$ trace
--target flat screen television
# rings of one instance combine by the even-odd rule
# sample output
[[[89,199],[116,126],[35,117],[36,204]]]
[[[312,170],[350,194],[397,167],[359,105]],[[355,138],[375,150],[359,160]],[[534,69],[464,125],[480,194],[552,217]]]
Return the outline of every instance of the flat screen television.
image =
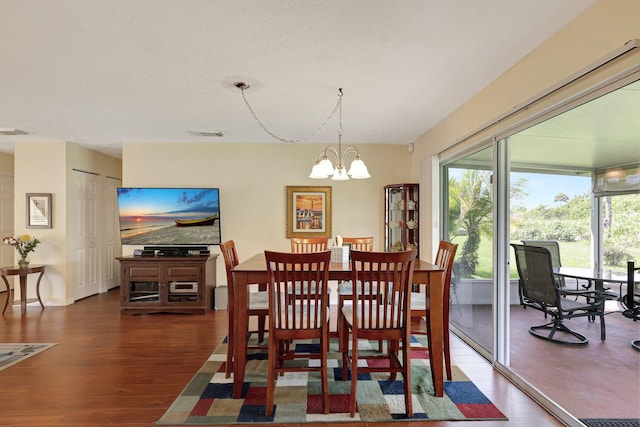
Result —
[[[221,243],[219,188],[157,188],[123,187],[117,189],[121,244],[126,245],[162,245],[166,246],[175,245],[216,245]]]

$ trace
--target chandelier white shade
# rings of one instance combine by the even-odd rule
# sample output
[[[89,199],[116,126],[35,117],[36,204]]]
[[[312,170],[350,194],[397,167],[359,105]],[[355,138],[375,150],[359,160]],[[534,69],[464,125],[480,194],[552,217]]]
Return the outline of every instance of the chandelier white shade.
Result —
[[[258,118],[245,97],[244,91],[251,86],[243,82],[237,82],[233,84],[241,90],[245,104],[256,121],[264,131],[274,138],[287,143],[305,142],[313,137],[324,127],[337,111],[339,112],[338,149],[328,146],[319,153],[318,158],[312,168],[309,178],[317,179],[348,180],[351,178],[356,179],[365,179],[371,177],[365,164],[356,148],[352,146],[350,146],[342,150],[342,88],[338,89],[338,101],[335,108],[324,122],[309,136],[302,139],[290,140],[281,138],[266,128]],[[354,158],[351,163],[348,172],[345,167],[347,155],[354,154]],[[329,156],[335,157],[335,166]]]
[[[348,180],[350,177],[356,179],[365,179],[371,177],[365,164],[361,159],[358,150],[354,147],[348,147],[340,153],[341,146],[340,142],[338,151],[333,146],[326,147],[319,155],[318,159],[313,166],[309,178],[318,179],[323,179],[330,178],[333,180]],[[348,172],[345,168],[345,156],[350,153],[354,153],[355,157],[350,166]],[[328,153],[335,157],[336,163],[336,167],[328,157]]]

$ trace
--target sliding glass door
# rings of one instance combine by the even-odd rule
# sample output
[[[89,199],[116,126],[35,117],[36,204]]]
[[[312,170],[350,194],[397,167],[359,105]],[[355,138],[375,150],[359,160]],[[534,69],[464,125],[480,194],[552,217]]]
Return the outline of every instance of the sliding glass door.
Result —
[[[505,132],[494,135],[491,141],[478,144],[477,150],[449,155],[441,164],[444,200],[441,237],[458,244],[451,287],[450,324],[452,330],[477,349],[564,420],[573,416],[593,418],[598,414],[611,418],[637,403],[637,393],[628,398],[607,386],[606,379],[613,377],[619,390],[636,389],[640,376],[638,368],[619,355],[628,351],[630,336],[637,336],[637,326],[617,313],[621,307],[617,300],[606,301],[607,340],[600,341],[598,322],[576,319],[570,321],[573,327],[589,337],[589,344],[578,351],[544,341],[529,334],[529,327],[548,322],[543,313],[520,305],[514,256],[509,244],[532,239],[558,242],[562,267],[606,268],[624,273],[627,260],[640,259],[640,156],[640,121],[640,71],[624,78]],[[598,371],[597,379],[585,389],[598,389],[600,397],[597,402],[585,406],[588,396],[576,392],[572,375],[587,375]],[[615,408],[603,403],[607,399],[624,402]],[[611,364],[613,355],[625,362]],[[574,282],[571,286],[584,287],[589,283]],[[553,370],[553,366],[564,366],[571,369]],[[619,286],[610,286],[611,291],[620,292]]]
[[[493,198],[492,177],[493,147],[488,147],[450,163],[444,168],[447,184],[447,240],[458,244],[451,287],[450,324],[471,339],[487,352],[491,352],[493,339],[493,321],[492,317],[494,284],[493,275]]]

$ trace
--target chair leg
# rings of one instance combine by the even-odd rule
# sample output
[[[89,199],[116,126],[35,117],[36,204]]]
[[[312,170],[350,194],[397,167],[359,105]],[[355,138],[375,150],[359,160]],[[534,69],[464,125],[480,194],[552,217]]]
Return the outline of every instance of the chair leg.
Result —
[[[443,346],[445,366],[446,376],[447,380],[452,380],[451,358],[450,353],[450,336],[449,321],[450,307],[448,303],[444,306],[443,321]]]
[[[264,339],[265,335],[266,327],[265,329],[266,321],[266,315],[259,315],[258,318],[258,337],[259,343],[262,343]]]
[[[233,370],[233,345],[234,341],[233,322],[234,311],[233,310],[232,305],[229,305],[228,310],[228,317],[229,315],[228,323],[227,346],[226,362],[225,367],[225,378],[229,378],[231,373]]]
[[[408,349],[408,351],[403,351],[403,377],[405,400],[405,407],[407,415],[410,419],[413,416],[412,401],[411,369],[411,356],[410,338],[405,337],[403,347],[404,349]]]
[[[328,375],[328,371],[327,356],[329,340],[329,325],[327,325],[322,337],[321,342],[321,378],[322,384],[323,406],[323,413],[328,415],[329,411],[329,398]]]
[[[342,350],[342,339],[343,331],[341,319],[342,312],[342,308],[344,303],[344,299],[342,296],[338,295],[337,318],[337,324],[336,324],[338,340],[338,351],[341,352]]]
[[[349,345],[348,341],[349,333],[348,327],[345,320],[343,315],[341,314],[339,316],[338,322],[342,324],[342,336],[339,336],[339,346],[342,353],[342,380],[345,381],[347,380],[348,370],[348,353]]]
[[[447,380],[452,380],[451,356],[450,355],[450,333],[448,329],[444,332],[443,340],[443,344],[445,364],[446,374]]]
[[[352,341],[351,371],[351,384],[350,407],[350,416],[353,418],[355,415],[357,400],[357,383],[358,371],[357,367],[358,363],[358,349],[357,340],[354,334]]]
[[[259,342],[262,343],[264,339],[266,328],[265,326],[266,322],[266,316],[262,315],[261,315],[259,316],[258,317],[258,332]],[[267,291],[267,283],[263,283],[258,285],[258,290],[261,291]]]
[[[390,362],[390,366],[393,367],[393,360],[392,355],[395,355],[396,359],[399,352],[399,341],[395,340],[389,340],[387,346],[388,346],[387,353]],[[410,346],[410,342],[403,340],[403,344],[408,346],[403,348],[403,354],[410,354],[411,349]],[[397,377],[397,372],[393,371],[390,374],[390,380],[395,381]]]
[[[266,404],[265,415],[270,417],[273,413],[274,396],[276,379],[276,375],[275,371],[280,355],[278,349],[281,344],[270,336],[269,335],[268,358],[268,376],[267,387]]]

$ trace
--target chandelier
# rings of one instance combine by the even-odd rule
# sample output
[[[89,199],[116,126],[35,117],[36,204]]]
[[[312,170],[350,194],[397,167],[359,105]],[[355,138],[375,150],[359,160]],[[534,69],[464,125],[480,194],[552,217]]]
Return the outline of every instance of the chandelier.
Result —
[[[305,138],[293,140],[281,138],[266,128],[266,127],[258,118],[248,102],[244,93],[250,86],[243,82],[237,82],[233,84],[242,91],[243,100],[253,117],[262,129],[268,134],[274,138],[287,143],[306,142],[316,135],[331,119],[337,111],[339,112],[338,149],[331,146],[327,146],[320,152],[316,161],[312,168],[309,178],[318,179],[325,179],[331,177],[332,180],[348,180],[350,177],[356,179],[365,179],[370,177],[367,167],[361,158],[357,148],[350,146],[342,150],[342,88],[338,88],[338,100],[336,106],[326,119],[312,134]],[[353,155],[354,159],[351,163],[348,172],[345,167],[347,155]],[[330,155],[335,158],[335,165],[329,157]]]

